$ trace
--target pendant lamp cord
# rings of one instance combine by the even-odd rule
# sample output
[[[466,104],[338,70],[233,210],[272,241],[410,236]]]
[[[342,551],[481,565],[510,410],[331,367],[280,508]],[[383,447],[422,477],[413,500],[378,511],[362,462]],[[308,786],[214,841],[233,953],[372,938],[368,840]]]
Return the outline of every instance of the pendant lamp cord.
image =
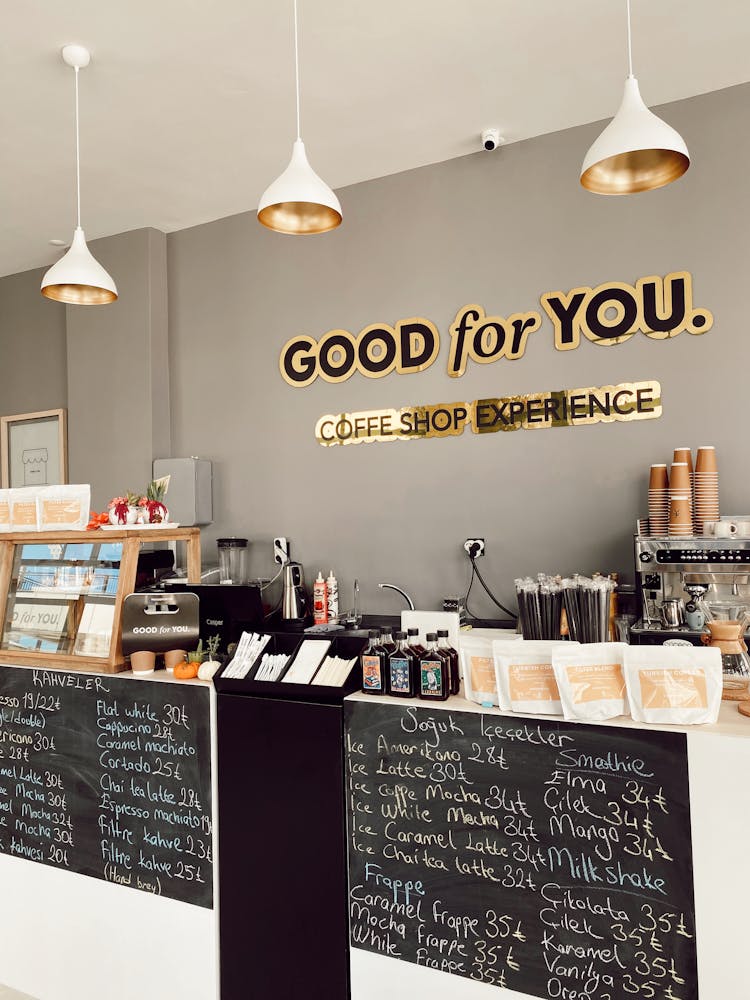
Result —
[[[626,0],[627,6],[628,37],[628,53],[629,77],[633,78],[632,51],[631,24],[631,13],[630,0]]]
[[[81,227],[80,162],[79,114],[79,67],[75,65],[75,116],[76,138],[76,173],[77,195],[77,228]]]
[[[297,0],[294,0],[294,24],[295,46],[296,89],[296,111],[297,133],[297,140],[301,139],[300,110],[300,79],[299,56],[298,33],[298,19]]]

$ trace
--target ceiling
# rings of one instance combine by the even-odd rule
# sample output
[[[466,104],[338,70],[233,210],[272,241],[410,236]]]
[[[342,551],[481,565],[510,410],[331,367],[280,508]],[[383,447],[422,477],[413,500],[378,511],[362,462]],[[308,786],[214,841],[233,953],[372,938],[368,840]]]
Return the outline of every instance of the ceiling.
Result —
[[[50,263],[59,255],[48,240],[71,238],[74,220],[73,73],[59,59],[61,45],[77,41],[92,49],[92,64],[81,75],[83,223],[88,239],[147,226],[172,231],[254,208],[262,191],[287,163],[294,131],[294,105],[291,0],[65,0],[6,1],[0,5],[0,65],[4,96],[0,105],[2,220],[0,275]],[[510,142],[611,116],[619,103],[626,70],[624,0],[300,0],[303,134],[312,164],[331,186],[337,187],[474,152],[482,128],[496,125]],[[750,4],[742,0],[633,0],[634,60],[645,101],[656,105],[750,80]]]

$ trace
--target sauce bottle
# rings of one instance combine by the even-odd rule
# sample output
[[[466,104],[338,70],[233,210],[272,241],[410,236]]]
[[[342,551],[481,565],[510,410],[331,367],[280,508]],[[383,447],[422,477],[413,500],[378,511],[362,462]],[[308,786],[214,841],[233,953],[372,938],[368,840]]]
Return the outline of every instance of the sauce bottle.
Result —
[[[398,697],[415,697],[417,693],[417,662],[412,650],[407,643],[407,634],[401,630],[395,633],[396,648],[388,657],[388,669],[389,691],[391,695]]]
[[[332,569],[326,581],[327,591],[328,617],[328,622],[334,622],[338,621],[339,611],[338,583]]]
[[[368,645],[361,655],[362,675],[362,691],[370,694],[381,695],[387,693],[386,655],[384,651],[378,643],[379,631],[370,629]]]
[[[450,672],[450,694],[455,695],[459,694],[460,688],[460,680],[459,657],[458,652],[449,644],[449,631],[446,629],[441,629],[437,631],[438,641],[438,649],[446,658],[449,662]]]
[[[324,624],[328,622],[328,611],[327,586],[320,570],[318,576],[314,583],[313,592],[313,604],[314,624]]]
[[[408,640],[409,646],[417,659],[426,651],[425,647],[420,644],[418,639],[419,633],[419,628],[408,628]]]
[[[448,698],[450,691],[450,664],[441,654],[437,646],[437,633],[428,633],[426,637],[427,641],[427,648],[424,654],[419,658],[419,697],[426,700],[443,701]]]

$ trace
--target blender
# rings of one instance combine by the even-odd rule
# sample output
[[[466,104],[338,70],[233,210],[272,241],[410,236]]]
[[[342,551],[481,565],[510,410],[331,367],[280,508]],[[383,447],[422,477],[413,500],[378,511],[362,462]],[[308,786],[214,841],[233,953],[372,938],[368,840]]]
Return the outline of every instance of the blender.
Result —
[[[707,593],[698,599],[698,604],[706,619],[706,628],[709,632],[701,637],[703,644],[719,649],[722,657],[725,699],[750,697],[748,686],[750,679],[750,659],[744,637],[745,631],[750,620],[750,600],[739,594],[720,595],[715,593]]]

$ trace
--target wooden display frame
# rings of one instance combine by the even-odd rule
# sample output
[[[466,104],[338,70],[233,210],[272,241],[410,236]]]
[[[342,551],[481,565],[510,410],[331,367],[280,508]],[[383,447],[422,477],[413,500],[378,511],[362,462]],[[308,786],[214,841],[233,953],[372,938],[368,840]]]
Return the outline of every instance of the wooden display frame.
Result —
[[[67,415],[66,409],[53,409],[22,414],[17,414],[0,417],[0,485],[4,488],[9,488],[11,484],[11,460],[10,437],[13,425],[31,422],[57,420],[58,424],[57,432],[58,444],[58,463],[57,474],[54,478],[55,483],[66,484],[68,480]]]
[[[123,546],[115,603],[114,618],[108,656],[104,657],[19,650],[0,650],[0,664],[32,665],[46,669],[81,670],[115,673],[128,669],[122,651],[121,630],[122,610],[125,597],[134,591],[138,559],[142,544],[161,542],[185,542],[187,547],[187,581],[192,584],[200,583],[201,567],[200,529],[196,527],[174,529],[48,532],[15,533],[0,535],[0,635],[4,628],[6,609],[11,586],[15,547],[24,544],[53,544],[122,542]]]

